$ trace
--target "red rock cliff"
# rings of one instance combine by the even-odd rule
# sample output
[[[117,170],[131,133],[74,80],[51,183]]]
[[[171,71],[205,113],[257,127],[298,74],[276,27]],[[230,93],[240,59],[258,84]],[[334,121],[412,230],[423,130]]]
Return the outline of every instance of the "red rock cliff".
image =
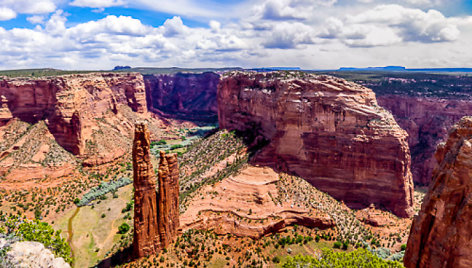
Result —
[[[177,156],[176,154],[167,155],[162,150],[160,153],[160,163],[158,171],[159,182],[159,186],[158,205],[159,203],[158,222],[159,232],[161,247],[165,248],[174,240],[177,235],[178,229],[180,224],[179,219],[179,170]]]
[[[189,73],[180,73],[169,75],[144,75],[144,79],[147,93],[147,101],[149,106],[149,110],[164,113],[168,116],[180,119],[210,121],[216,121],[217,108],[216,93],[219,80],[219,74],[208,72],[203,74]]]
[[[158,207],[156,203],[156,179],[150,156],[150,134],[145,124],[136,124],[135,136],[133,146],[133,184],[135,189],[134,200],[135,204],[134,211],[134,229],[133,252],[133,257],[144,257],[157,252],[159,247],[158,232],[158,218],[157,211]]]
[[[271,142],[255,156],[255,162],[270,165],[303,177],[316,187],[352,205],[368,205],[372,203],[385,207],[400,216],[405,217],[412,215],[413,187],[410,166],[410,154],[407,142],[407,133],[398,126],[390,113],[378,106],[373,91],[362,86],[329,76],[319,76],[303,73],[274,72],[270,73],[240,72],[231,72],[223,77],[218,87],[218,114],[220,127],[235,130],[256,132]]]
[[[85,159],[85,163],[94,164],[107,162],[123,155],[131,145],[130,141],[132,138],[134,119],[140,115],[146,115],[147,111],[144,82],[142,76],[136,73],[125,74],[105,73],[89,73],[32,79],[18,78],[0,80],[0,93],[2,105],[0,112],[0,127],[16,119],[34,124],[44,119],[49,130],[60,145],[68,151]],[[114,140],[114,148],[107,148],[109,142],[105,140]]]
[[[432,174],[434,168],[436,164],[434,157],[434,153],[438,144],[446,139],[448,131],[461,117],[472,114],[472,101],[468,100],[449,99],[445,99],[434,97],[424,97],[397,95],[382,95],[377,97],[378,103],[392,113],[400,126],[409,133],[409,137],[408,142],[411,150],[412,162],[411,166],[414,182],[427,185],[431,182]]]
[[[453,267],[458,268],[472,267],[472,144],[472,117],[464,117],[453,127],[446,142],[439,145],[435,156],[439,165],[434,171],[432,183],[427,194],[424,199],[420,213],[414,220],[412,226],[404,258],[405,267]]]

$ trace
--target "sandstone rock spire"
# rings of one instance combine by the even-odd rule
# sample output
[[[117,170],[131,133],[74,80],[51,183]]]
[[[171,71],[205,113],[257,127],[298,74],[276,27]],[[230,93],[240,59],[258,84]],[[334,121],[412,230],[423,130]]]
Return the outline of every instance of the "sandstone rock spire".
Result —
[[[165,155],[167,154],[161,150],[160,155],[160,163],[158,171],[159,183],[159,190],[158,201],[159,207],[158,216],[159,236],[161,249],[167,247],[173,240],[177,234],[179,226],[179,172],[177,156],[176,154]]]
[[[439,145],[435,155],[438,165],[433,174],[433,180],[428,192],[424,199],[420,213],[414,220],[412,226],[404,258],[404,263],[407,268],[420,267],[451,267],[458,268],[472,267],[472,117],[464,117],[457,123],[449,133],[448,141]]]
[[[135,200],[134,217],[134,229],[133,252],[133,257],[143,257],[155,253],[158,249],[159,244],[158,239],[157,207],[156,200],[156,182],[155,175],[151,161],[150,154],[150,135],[146,125],[142,123],[137,123],[135,129],[135,134],[133,146],[133,174],[134,178],[133,183],[135,189],[134,202]]]

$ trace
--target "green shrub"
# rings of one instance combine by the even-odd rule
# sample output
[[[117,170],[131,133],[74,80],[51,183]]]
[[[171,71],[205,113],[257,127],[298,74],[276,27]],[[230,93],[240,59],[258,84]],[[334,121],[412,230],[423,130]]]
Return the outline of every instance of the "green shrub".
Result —
[[[298,255],[294,257],[288,257],[286,262],[281,266],[284,268],[312,267],[316,268],[327,267],[335,267],[352,268],[365,267],[388,268],[400,268],[404,267],[400,262],[384,260],[365,249],[360,249],[350,252],[336,252],[330,249],[323,249],[322,252],[321,258],[317,258],[312,256],[304,256]]]
[[[404,251],[406,250],[407,246],[406,244],[402,244],[401,246],[401,250]]]
[[[130,228],[129,224],[125,223],[121,224],[118,228],[119,231],[118,232],[119,234],[123,234],[127,233],[130,229]]]
[[[336,241],[333,246],[333,248],[335,248],[340,249],[342,245],[342,243],[338,241]]]

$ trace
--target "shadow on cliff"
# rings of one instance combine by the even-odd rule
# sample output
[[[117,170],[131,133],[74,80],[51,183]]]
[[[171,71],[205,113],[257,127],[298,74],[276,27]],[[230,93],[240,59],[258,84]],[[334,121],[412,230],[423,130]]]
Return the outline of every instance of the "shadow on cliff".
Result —
[[[103,268],[113,267],[117,266],[122,265],[129,262],[133,260],[132,257],[132,246],[129,247],[117,252],[111,256],[103,260],[96,266],[94,267]]]

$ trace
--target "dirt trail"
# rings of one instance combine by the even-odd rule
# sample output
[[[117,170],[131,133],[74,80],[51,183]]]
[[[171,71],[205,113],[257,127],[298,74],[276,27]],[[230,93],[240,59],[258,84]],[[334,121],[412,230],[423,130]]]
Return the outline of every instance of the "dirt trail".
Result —
[[[74,219],[80,210],[80,206],[79,208],[78,206],[74,212],[74,213],[68,221],[68,239],[67,239],[69,246],[70,244],[71,250],[72,258],[74,258],[74,252],[72,243],[73,235],[73,231],[72,224]]]

